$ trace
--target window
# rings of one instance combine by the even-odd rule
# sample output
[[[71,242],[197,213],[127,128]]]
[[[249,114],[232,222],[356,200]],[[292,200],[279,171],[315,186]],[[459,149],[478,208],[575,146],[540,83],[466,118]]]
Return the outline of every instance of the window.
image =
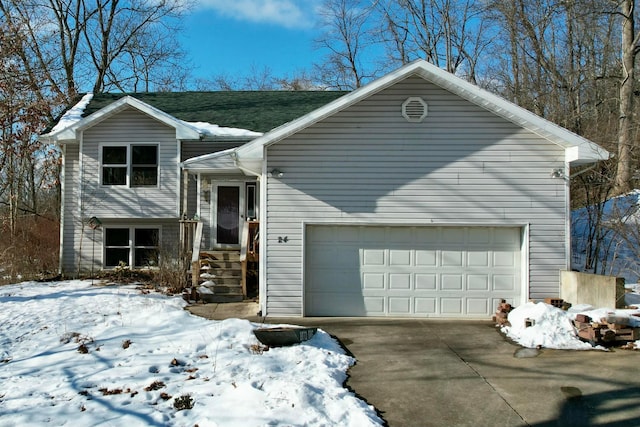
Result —
[[[104,248],[105,246],[104,268],[115,267],[122,263],[130,266],[139,267],[157,266],[158,262],[158,252],[159,232],[159,228],[105,228],[105,232]]]
[[[248,183],[246,186],[246,218],[250,220],[255,220],[257,217],[256,192],[256,183]]]
[[[158,147],[154,145],[141,145],[137,146],[131,146],[131,186],[156,186],[158,173],[157,150]]]
[[[104,146],[103,151],[102,160],[103,164],[102,168],[103,178],[103,185],[126,185],[127,171],[127,147],[122,147]]]
[[[120,185],[133,187],[154,186],[158,184],[158,145],[133,145],[129,146],[102,146],[102,185]]]
[[[135,234],[134,243],[134,266],[158,266],[158,229],[150,228],[136,228],[134,234]]]
[[[121,262],[127,265],[130,265],[130,251],[129,228],[105,228],[105,261],[104,263],[105,267],[113,267],[118,266]]]

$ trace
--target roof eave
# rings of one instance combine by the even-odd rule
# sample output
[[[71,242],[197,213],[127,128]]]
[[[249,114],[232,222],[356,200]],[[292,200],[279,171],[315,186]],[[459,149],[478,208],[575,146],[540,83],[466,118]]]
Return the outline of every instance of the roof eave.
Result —
[[[576,166],[594,163],[600,161],[607,160],[611,157],[610,153],[598,146],[594,147],[583,144],[571,147],[570,147],[565,150],[565,161],[571,165]]]
[[[586,164],[608,159],[611,154],[593,142],[576,134],[517,105],[451,74],[442,72],[431,64],[425,63],[418,73],[422,77],[467,100],[515,124],[524,128],[565,149],[566,161],[573,164]]]
[[[417,75],[509,121],[534,133],[566,150],[575,149],[570,153],[566,153],[567,160],[574,164],[591,162],[608,159],[610,154],[596,144],[521,107],[439,68],[423,60],[417,60],[398,69],[348,94],[343,96],[308,114],[281,126],[243,146],[238,149],[239,158],[261,159],[263,154],[261,148],[273,144],[354,104],[412,75]]]
[[[321,107],[303,116],[282,125],[270,131],[239,148],[238,151],[239,156],[256,157],[248,154],[257,151],[255,146],[268,146],[288,137],[366,98],[388,87],[414,73],[420,66],[420,61],[415,61],[370,83],[336,99]]]
[[[195,140],[199,139],[203,136],[198,130],[184,122],[162,111],[131,96],[125,96],[105,107],[87,116],[70,126],[55,132],[40,136],[46,140],[57,143],[77,141],[78,132],[85,130],[129,107],[134,108],[142,112],[164,124],[175,129],[176,133],[176,138],[182,140]]]

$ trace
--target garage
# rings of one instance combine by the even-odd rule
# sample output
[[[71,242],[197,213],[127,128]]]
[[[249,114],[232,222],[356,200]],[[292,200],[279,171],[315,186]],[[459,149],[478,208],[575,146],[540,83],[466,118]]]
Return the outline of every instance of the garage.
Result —
[[[307,225],[305,231],[304,316],[384,316],[485,318],[492,315],[500,298],[519,303],[522,293],[521,265],[522,229],[518,227],[389,226],[345,225]]]

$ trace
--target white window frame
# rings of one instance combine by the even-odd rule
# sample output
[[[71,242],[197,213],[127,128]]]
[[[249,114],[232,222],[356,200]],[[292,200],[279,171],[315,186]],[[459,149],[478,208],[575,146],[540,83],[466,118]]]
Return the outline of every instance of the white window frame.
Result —
[[[156,143],[110,143],[108,144],[99,144],[99,177],[101,187],[118,188],[160,188],[160,144]],[[133,148],[139,146],[156,146],[156,181],[155,185],[132,185],[133,165]],[[126,147],[126,164],[107,164],[103,163],[103,152],[105,147]],[[126,168],[126,178],[124,184],[104,184],[104,167]],[[136,164],[135,167],[148,167],[154,165]]]
[[[106,266],[107,250],[111,248],[116,249],[127,249],[129,252],[127,266],[134,269],[155,268],[158,266],[139,266],[135,265],[135,253],[136,249],[154,249],[158,251],[158,258],[160,258],[160,250],[162,239],[162,228],[160,225],[140,224],[141,225],[129,226],[116,225],[112,226],[103,226],[103,243],[102,251],[103,260],[102,264],[104,269],[113,269],[118,266]],[[158,233],[158,237],[157,246],[135,246],[135,233],[137,229],[155,229]],[[111,229],[124,229],[128,230],[128,246],[106,246],[106,232]]]

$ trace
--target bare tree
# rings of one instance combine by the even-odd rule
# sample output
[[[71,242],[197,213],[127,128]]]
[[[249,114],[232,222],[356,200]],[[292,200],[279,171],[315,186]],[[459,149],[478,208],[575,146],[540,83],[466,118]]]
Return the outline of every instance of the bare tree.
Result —
[[[37,221],[48,216],[54,221],[59,209],[52,209],[51,199],[60,195],[60,167],[58,150],[39,141],[37,137],[65,107],[77,100],[79,91],[132,90],[166,89],[185,82],[184,61],[174,35],[179,26],[179,18],[190,0],[0,0],[0,204],[1,226],[0,252],[9,252],[6,245],[15,242],[36,242],[28,239],[43,237],[36,233],[30,233],[29,228],[41,227],[39,231],[53,231],[52,243],[58,236],[50,223],[44,226]],[[55,254],[57,246],[52,247],[42,250]]]
[[[636,144],[635,139],[636,133],[634,115],[634,104],[635,68],[636,56],[639,49],[638,38],[635,33],[635,0],[621,0],[619,4],[619,12],[621,16],[621,36],[622,44],[621,48],[622,72],[619,93],[618,157],[618,165],[616,175],[616,189],[618,193],[628,192],[632,187],[632,180],[634,168],[633,153]]]
[[[137,89],[140,81],[145,82],[143,88],[149,89],[157,76],[170,68],[174,74],[184,67],[183,54],[174,36],[180,28],[179,18],[186,11],[191,0],[29,0],[0,0],[0,12],[10,31],[23,35],[24,41],[21,59],[27,73],[34,82],[34,90],[44,99],[54,95],[69,103],[82,88],[88,88],[95,92],[117,89],[131,91]],[[35,69],[42,70],[42,77],[32,74]]]
[[[373,43],[373,39],[369,18],[373,10],[369,2],[354,0],[324,0],[320,9],[320,27],[323,35],[316,39],[317,47],[327,52],[321,63],[315,65],[315,71],[318,76],[318,80],[330,88],[342,90],[354,89],[361,86],[376,76],[377,70],[369,63],[365,63],[363,57],[369,50]]]
[[[382,37],[381,41],[386,45],[388,54],[393,62],[405,63],[418,58],[422,58],[453,73],[459,72],[466,63],[465,73],[470,81],[475,81],[478,62],[487,46],[489,32],[484,21],[483,2],[475,0],[406,0],[402,1],[388,0],[381,0],[376,3],[382,25],[379,33]]]

